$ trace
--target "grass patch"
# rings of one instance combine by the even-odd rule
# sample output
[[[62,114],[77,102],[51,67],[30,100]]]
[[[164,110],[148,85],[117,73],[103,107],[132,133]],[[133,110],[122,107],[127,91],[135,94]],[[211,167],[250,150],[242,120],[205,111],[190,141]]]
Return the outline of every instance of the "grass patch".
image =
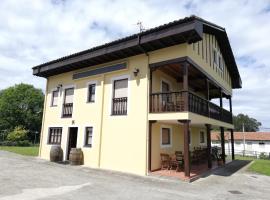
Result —
[[[248,156],[235,155],[235,159],[238,160],[254,160],[255,158],[256,157]]]
[[[0,146],[0,150],[8,151],[11,152],[23,155],[30,156],[38,156],[39,147],[38,146],[26,147],[10,146]]]
[[[269,176],[270,176],[270,160],[262,160],[258,159],[260,160],[254,160],[254,161],[249,168],[249,170],[255,172]]]

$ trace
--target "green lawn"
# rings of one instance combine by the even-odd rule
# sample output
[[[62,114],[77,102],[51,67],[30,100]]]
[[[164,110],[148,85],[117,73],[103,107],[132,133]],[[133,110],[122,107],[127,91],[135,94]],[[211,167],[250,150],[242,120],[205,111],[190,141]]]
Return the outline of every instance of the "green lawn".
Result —
[[[235,159],[238,160],[254,160],[255,158],[256,157],[247,156],[235,155]]]
[[[255,172],[266,175],[270,176],[270,160],[264,160],[258,159],[260,160],[254,160],[254,161],[249,168],[249,170]]]
[[[38,156],[39,147],[37,146],[29,147],[25,147],[9,146],[0,146],[0,150],[3,150],[19,154],[29,156]]]

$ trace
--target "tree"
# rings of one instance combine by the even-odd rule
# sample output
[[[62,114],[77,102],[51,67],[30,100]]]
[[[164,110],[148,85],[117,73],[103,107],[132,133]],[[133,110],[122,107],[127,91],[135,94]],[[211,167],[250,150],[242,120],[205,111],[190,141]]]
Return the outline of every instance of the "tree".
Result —
[[[16,126],[21,126],[25,128],[25,129],[29,131],[28,138],[29,140],[33,141],[35,136],[36,132],[40,132],[41,125],[42,121],[42,114],[43,108],[44,96],[43,92],[39,89],[34,88],[32,85],[24,84],[23,83],[8,88],[0,91],[0,131],[4,132],[5,131],[6,133],[14,130]]]
[[[238,115],[233,117],[234,127],[235,125],[235,131],[242,131],[243,125],[244,123],[244,128],[246,132],[255,132],[259,130],[259,126],[263,125],[255,119],[250,117],[247,115],[242,114],[238,114]]]

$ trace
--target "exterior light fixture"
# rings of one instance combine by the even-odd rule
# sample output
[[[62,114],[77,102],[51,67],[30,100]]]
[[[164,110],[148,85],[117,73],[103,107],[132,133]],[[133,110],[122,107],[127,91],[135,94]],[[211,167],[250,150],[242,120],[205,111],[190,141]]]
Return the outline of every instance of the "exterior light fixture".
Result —
[[[135,68],[133,72],[134,76],[136,77],[138,74],[140,70],[137,68]]]

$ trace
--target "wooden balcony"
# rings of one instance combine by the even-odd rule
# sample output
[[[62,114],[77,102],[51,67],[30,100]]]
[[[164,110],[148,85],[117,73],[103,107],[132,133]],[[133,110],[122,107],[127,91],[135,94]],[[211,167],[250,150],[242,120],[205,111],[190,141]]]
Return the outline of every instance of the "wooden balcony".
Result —
[[[195,94],[191,92],[183,91],[178,92],[155,93],[150,94],[150,113],[174,112],[190,112],[194,113],[214,119],[222,121],[228,123],[232,124],[232,116],[231,112],[228,111],[221,107],[220,107],[213,103],[202,98]]]
[[[66,103],[64,104],[63,105],[63,111],[62,116],[63,118],[67,118],[72,117],[73,107],[73,103]]]

